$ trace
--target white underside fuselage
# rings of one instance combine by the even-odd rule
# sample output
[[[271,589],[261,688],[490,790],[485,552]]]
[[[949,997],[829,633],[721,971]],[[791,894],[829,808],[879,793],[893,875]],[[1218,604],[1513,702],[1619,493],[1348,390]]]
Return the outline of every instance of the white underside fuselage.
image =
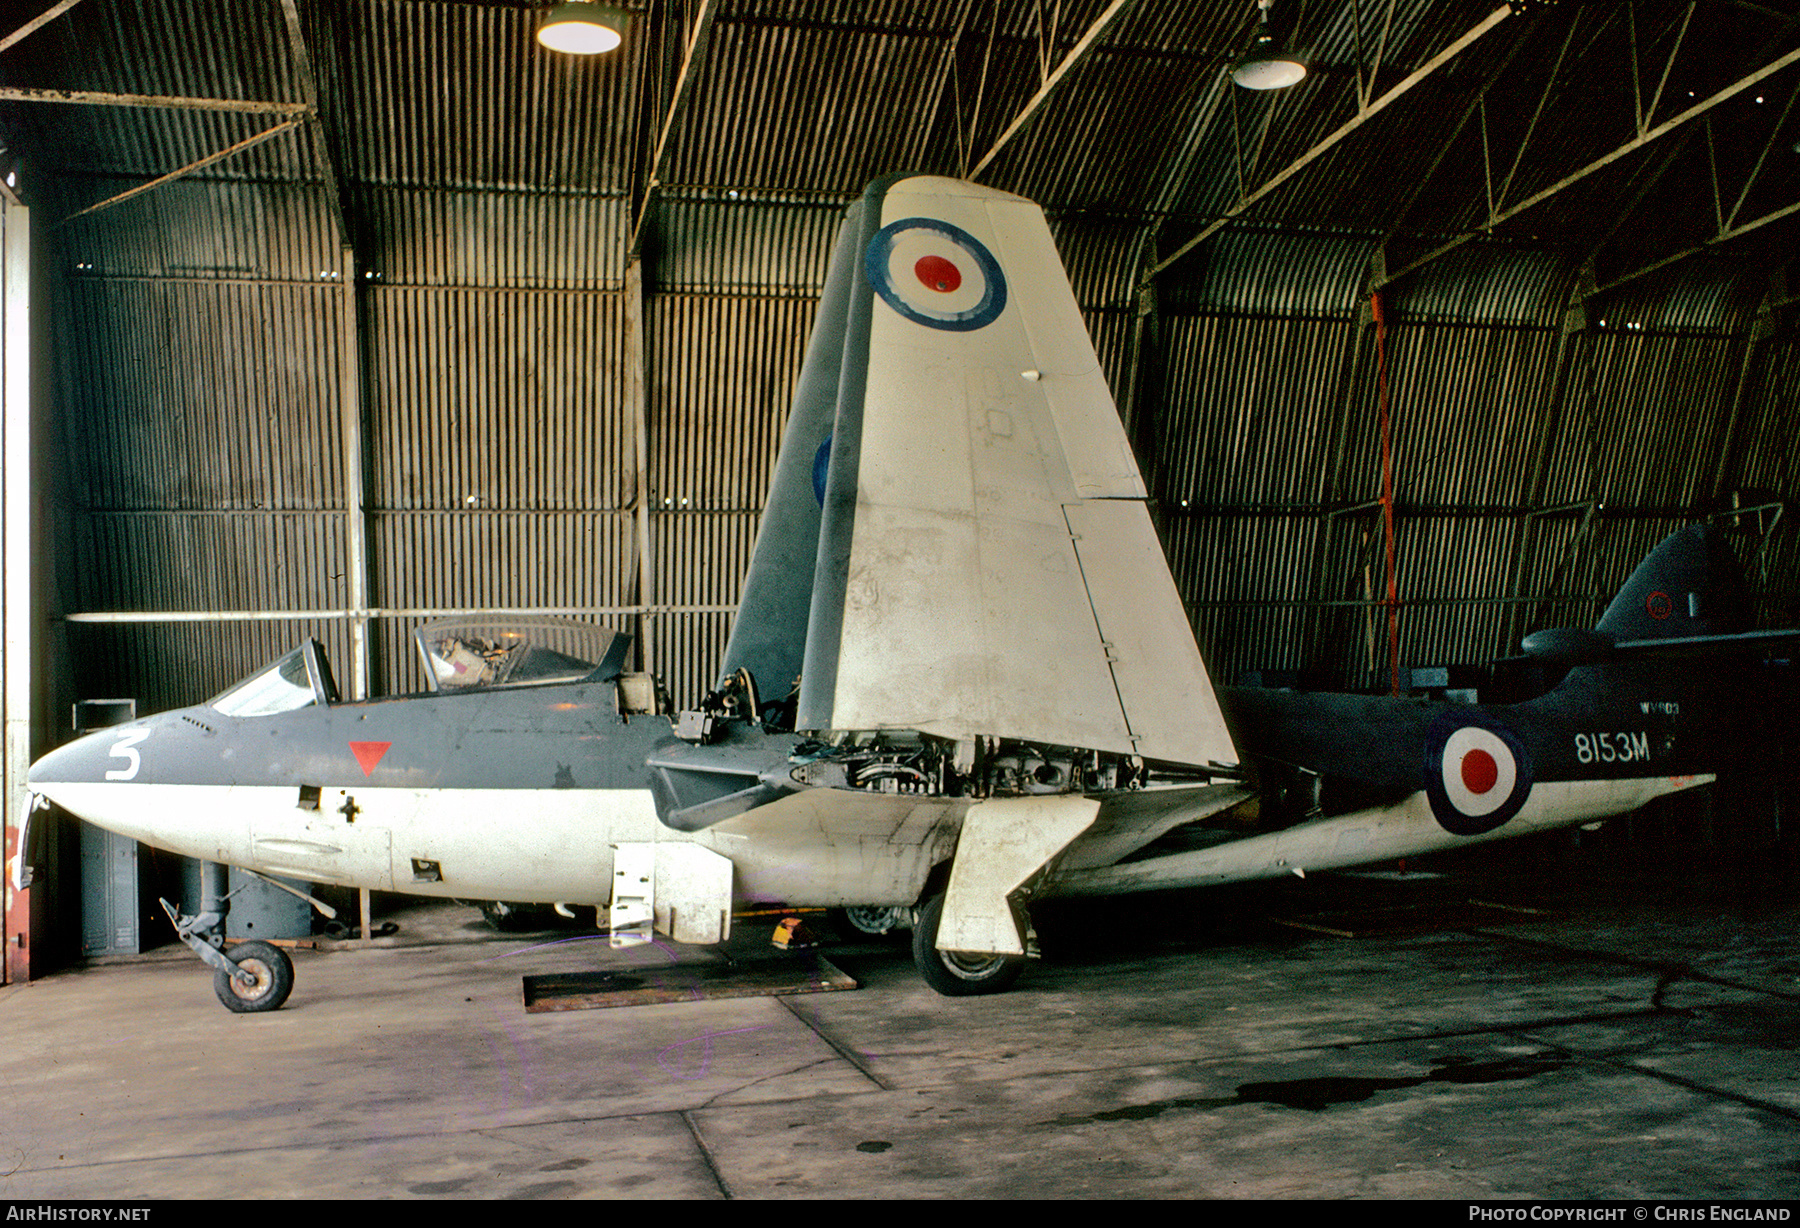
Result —
[[[1277,832],[1246,837],[1208,848],[1141,861],[1072,872],[1059,879],[1055,888],[1060,895],[1107,894],[1246,881],[1337,869],[1436,852],[1588,822],[1631,811],[1656,798],[1713,781],[1710,775],[1535,783],[1519,812],[1502,826],[1481,835],[1458,835],[1445,829],[1434,814],[1425,791],[1416,793],[1397,804],[1299,824]]]
[[[857,796],[826,790],[804,792],[698,832],[675,831],[658,821],[650,790],[325,788],[302,806],[300,792],[292,787],[101,782],[77,782],[40,786],[58,805],[99,825],[175,853],[305,881],[442,897],[606,905],[612,896],[615,847],[621,844],[695,844],[730,860],[737,899],[808,905],[869,904],[911,905],[932,866],[952,854],[966,801]]]
[[[912,905],[932,867],[954,855],[967,800],[867,796],[830,789],[807,790],[699,832],[676,831],[660,823],[648,789],[321,789],[315,803],[285,786],[59,783],[46,790],[59,805],[100,825],[173,852],[305,881],[442,897],[607,905],[612,897],[615,850],[619,844],[693,844],[729,860],[736,899],[806,905]],[[1690,776],[1536,783],[1521,811],[1499,829],[1476,837],[1453,834],[1438,823],[1424,792],[1391,806],[1316,821],[1195,850],[1121,864],[1093,865],[1077,841],[1051,876],[1044,894],[1108,894],[1236,882],[1342,868],[1439,851],[1605,818],[1714,778]]]

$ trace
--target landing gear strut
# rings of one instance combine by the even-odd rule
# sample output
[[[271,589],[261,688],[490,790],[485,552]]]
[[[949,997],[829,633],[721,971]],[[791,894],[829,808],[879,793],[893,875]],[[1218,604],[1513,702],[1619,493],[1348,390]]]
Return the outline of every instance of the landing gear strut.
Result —
[[[215,970],[214,989],[221,1003],[235,1013],[257,1013],[276,1010],[289,998],[295,975],[290,957],[279,948],[263,942],[240,943],[229,955],[219,949],[222,941],[213,932],[223,919],[225,905],[193,916],[182,916],[175,905],[163,898],[159,901],[174,925],[178,938]]]

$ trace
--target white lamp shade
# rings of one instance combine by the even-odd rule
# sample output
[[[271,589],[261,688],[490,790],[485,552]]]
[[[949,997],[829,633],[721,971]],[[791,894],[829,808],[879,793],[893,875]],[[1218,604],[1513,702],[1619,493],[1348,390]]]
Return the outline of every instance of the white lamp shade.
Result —
[[[613,50],[621,44],[626,14],[611,6],[592,3],[567,3],[559,5],[551,11],[537,31],[538,42],[549,49],[570,54],[591,55]]]
[[[1297,60],[1286,58],[1274,58],[1265,60],[1247,60],[1234,68],[1231,75],[1234,82],[1241,87],[1254,90],[1264,90],[1285,88],[1297,83],[1306,76],[1306,67]]]

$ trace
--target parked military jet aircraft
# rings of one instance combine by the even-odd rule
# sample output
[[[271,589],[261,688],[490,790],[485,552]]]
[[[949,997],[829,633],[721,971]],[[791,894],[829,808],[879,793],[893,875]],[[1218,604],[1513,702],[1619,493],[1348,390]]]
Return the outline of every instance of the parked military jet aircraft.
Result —
[[[718,690],[677,720],[652,678],[625,672],[622,640],[579,644],[564,627],[430,627],[418,636],[438,689],[425,695],[342,703],[319,645],[310,643],[209,703],[95,733],[46,756],[31,769],[32,788],[87,820],[181,854],[306,880],[438,896],[608,905],[614,933],[653,926],[683,941],[719,941],[742,900],[883,910],[915,920],[914,955],[926,980],[944,994],[992,993],[1014,980],[1032,943],[1026,904],[1034,898],[1246,879],[1366,861],[1595,819],[1704,780],[1705,762],[1676,737],[1697,699],[1616,664],[1584,664],[1551,696],[1519,709],[1329,707],[1372,728],[1341,736],[1275,710],[1282,698],[1239,696],[1240,745],[1318,771],[1366,754],[1392,798],[1375,807],[1247,837],[1225,827],[1214,846],[1156,856],[1159,838],[1217,816],[1248,797],[1234,744],[1145,510],[1146,494],[1041,212],[1028,201],[976,185],[920,176],[878,180],[848,214],[835,251]],[[194,936],[232,1010],[279,1007],[292,973],[273,947],[212,956]]]
[[[1235,688],[1220,691],[1235,737],[1253,766],[1270,830],[1198,852],[1103,871],[1107,890],[1263,877],[1273,870],[1329,869],[1434,851],[1625,813],[1658,796],[1710,781],[1722,770],[1786,761],[1796,737],[1787,665],[1763,660],[1769,649],[1800,640],[1800,630],[1752,631],[1741,569],[1717,527],[1694,523],[1669,536],[1639,564],[1593,630],[1562,628],[1527,635],[1515,665],[1529,663],[1559,678],[1546,692],[1525,702],[1496,706],[1381,696]]]

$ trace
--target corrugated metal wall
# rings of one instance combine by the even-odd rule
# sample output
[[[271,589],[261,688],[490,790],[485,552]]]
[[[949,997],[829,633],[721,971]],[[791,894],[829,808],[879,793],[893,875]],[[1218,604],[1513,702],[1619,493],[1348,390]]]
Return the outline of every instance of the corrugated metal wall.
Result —
[[[1542,252],[1460,252],[1417,275],[1389,300],[1385,351],[1391,406],[1401,664],[1478,663],[1511,653],[1523,632],[1544,625],[1593,623],[1614,588],[1660,537],[1744,487],[1792,498],[1794,474],[1778,436],[1795,405],[1790,346],[1766,350],[1739,406],[1740,369],[1751,346],[1753,302],[1704,276],[1611,299],[1580,328],[1564,333],[1575,268]],[[1360,297],[1373,244],[1353,237],[1226,234],[1163,296],[1154,355],[1159,372],[1148,456],[1171,562],[1216,676],[1229,681],[1250,670],[1296,670],[1339,686],[1383,686],[1387,673],[1385,546],[1377,507],[1383,484],[1375,330]],[[1796,587],[1791,546],[1758,551],[1756,583],[1770,597]],[[1734,450],[1743,459],[1729,471],[1721,458]]]
[[[588,196],[366,189],[364,220],[381,234],[356,285],[371,605],[381,608],[629,608],[639,604],[634,428],[626,392],[623,202]],[[74,611],[341,609],[349,605],[338,336],[348,307],[327,230],[309,213],[301,239],[274,221],[206,252],[188,230],[213,230],[225,216],[271,217],[260,185],[215,183],[157,197],[84,220],[62,242],[66,289],[59,317],[67,453],[78,504],[69,546],[80,561],[66,605]],[[652,601],[658,608],[735,605],[836,226],[837,205],[692,200],[672,204],[645,313]],[[310,633],[347,652],[342,619],[300,623],[71,625],[83,693],[129,693],[151,708],[203,699]],[[600,616],[644,635],[652,666],[685,698],[709,686],[730,625],[727,613],[675,611],[650,617]],[[377,619],[375,692],[404,692],[424,685],[405,637],[418,618]]]

